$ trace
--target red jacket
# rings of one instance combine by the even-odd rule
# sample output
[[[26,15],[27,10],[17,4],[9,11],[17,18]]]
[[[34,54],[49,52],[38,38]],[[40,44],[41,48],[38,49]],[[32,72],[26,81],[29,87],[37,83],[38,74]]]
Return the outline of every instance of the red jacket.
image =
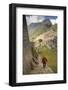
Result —
[[[48,62],[47,58],[45,56],[42,60],[42,63],[45,64]]]

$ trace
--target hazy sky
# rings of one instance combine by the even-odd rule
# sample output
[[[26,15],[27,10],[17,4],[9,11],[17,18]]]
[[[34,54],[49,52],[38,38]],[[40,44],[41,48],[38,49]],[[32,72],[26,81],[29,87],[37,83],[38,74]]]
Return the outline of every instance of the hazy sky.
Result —
[[[32,23],[42,22],[42,21],[46,19],[51,19],[49,20],[53,23],[51,24],[55,24],[57,21],[57,16],[45,16],[33,15],[26,15],[27,23],[28,25]]]

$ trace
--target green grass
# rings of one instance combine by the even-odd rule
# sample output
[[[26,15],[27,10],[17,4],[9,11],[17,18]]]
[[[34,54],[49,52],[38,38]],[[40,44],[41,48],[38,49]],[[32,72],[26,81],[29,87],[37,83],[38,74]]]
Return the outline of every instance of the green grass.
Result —
[[[43,48],[39,48],[41,56],[44,57],[46,57],[48,59],[48,63],[49,67],[51,67],[54,72],[57,73],[57,54],[56,49],[49,49],[46,47],[41,47]]]

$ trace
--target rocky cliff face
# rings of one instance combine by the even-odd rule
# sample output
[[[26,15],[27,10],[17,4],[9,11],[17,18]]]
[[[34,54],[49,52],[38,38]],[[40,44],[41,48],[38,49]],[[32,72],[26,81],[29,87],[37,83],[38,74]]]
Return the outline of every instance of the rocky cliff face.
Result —
[[[24,14],[23,19],[23,64],[22,62],[23,66],[23,74],[29,74],[29,73],[31,70],[31,66],[32,58],[31,47],[30,46],[28,34],[26,21],[25,16]]]

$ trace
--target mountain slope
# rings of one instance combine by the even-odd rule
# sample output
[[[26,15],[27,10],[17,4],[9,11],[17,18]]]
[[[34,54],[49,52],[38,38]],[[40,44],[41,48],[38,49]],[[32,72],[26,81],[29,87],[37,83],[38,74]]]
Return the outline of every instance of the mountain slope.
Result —
[[[45,20],[39,23],[31,23],[28,27],[28,29],[29,37],[31,41],[37,37],[39,35],[47,31],[47,30],[51,30],[49,29],[52,25],[51,21],[48,19]]]

